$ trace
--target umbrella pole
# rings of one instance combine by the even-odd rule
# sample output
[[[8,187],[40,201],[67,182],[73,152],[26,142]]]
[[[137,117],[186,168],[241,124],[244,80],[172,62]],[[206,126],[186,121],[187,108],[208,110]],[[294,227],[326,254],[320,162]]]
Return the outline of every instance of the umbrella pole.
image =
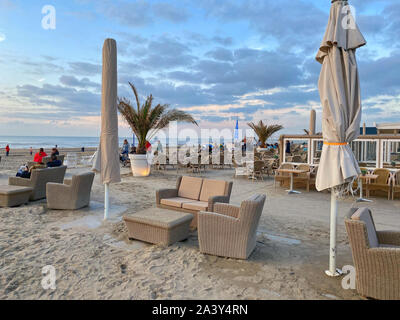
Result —
[[[109,183],[105,184],[105,196],[104,213],[104,220],[107,220],[109,216]]]
[[[330,226],[330,253],[329,270],[325,271],[327,275],[332,277],[336,277],[341,275],[341,271],[340,270],[336,268],[336,246],[337,224],[337,218],[338,220],[337,211],[337,198],[333,189],[331,189],[331,203]]]

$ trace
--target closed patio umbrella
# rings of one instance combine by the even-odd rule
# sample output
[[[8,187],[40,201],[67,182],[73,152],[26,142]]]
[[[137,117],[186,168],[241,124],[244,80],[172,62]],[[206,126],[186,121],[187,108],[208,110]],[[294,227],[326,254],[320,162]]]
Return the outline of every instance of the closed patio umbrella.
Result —
[[[333,0],[329,20],[325,35],[316,58],[322,65],[319,81],[319,90],[323,111],[322,124],[324,144],[317,176],[316,187],[318,191],[331,189],[331,218],[330,241],[330,264],[329,269],[326,273],[331,276],[339,275],[336,268],[336,236],[337,214],[337,195],[343,193],[360,173],[360,169],[349,144],[360,135],[361,105],[359,78],[356,57],[356,49],[367,43],[359,30],[351,13],[348,1]]]
[[[117,50],[116,41],[112,39],[106,39],[103,48],[102,92],[101,123],[101,130],[100,143],[94,163],[93,170],[99,172],[101,181],[105,186],[105,210],[104,219],[106,220],[109,215],[109,185],[112,183],[117,183],[121,181],[120,174],[119,154],[118,131],[117,95]]]

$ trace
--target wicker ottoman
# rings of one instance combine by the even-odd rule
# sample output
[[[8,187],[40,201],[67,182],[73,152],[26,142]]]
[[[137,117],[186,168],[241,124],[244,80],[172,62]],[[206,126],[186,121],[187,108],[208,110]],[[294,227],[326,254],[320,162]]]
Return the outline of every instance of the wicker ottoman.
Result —
[[[154,244],[170,245],[174,243],[188,238],[190,224],[193,218],[192,214],[157,208],[151,208],[129,216],[124,216],[124,220],[128,230],[129,238],[131,238]]]
[[[29,202],[29,198],[31,193],[32,193],[33,189],[29,187],[25,187],[6,185],[0,185],[0,207],[13,207],[21,205],[26,203]]]

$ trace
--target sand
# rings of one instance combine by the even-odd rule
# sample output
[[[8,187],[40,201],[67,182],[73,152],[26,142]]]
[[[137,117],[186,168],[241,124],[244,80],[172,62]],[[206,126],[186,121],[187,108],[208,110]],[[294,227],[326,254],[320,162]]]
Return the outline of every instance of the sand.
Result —
[[[122,182],[111,186],[111,199],[114,209],[111,221],[102,222],[103,187],[96,176],[93,190],[91,207],[77,212],[48,210],[45,201],[34,202],[17,208],[0,208],[0,299],[325,299],[361,299],[354,290],[343,290],[340,278],[329,278],[323,275],[328,263],[329,241],[329,194],[313,192],[290,196],[281,188],[274,188],[272,178],[254,182],[246,179],[233,179],[233,170],[209,170],[201,176],[234,181],[231,203],[238,204],[254,193],[267,193],[267,200],[260,223],[256,249],[247,261],[237,260],[204,255],[199,252],[196,232],[191,233],[189,239],[166,248],[129,240],[121,216],[155,206],[155,189],[175,186],[177,171],[173,170],[154,172],[147,178],[133,178],[127,169],[122,167]],[[388,201],[383,198],[377,198],[368,206],[372,208],[378,229],[400,229],[400,201]],[[355,203],[351,198],[339,203],[340,220],[338,231],[338,266],[351,265],[352,259],[342,218]],[[20,156],[11,156],[6,163],[0,163],[0,184],[7,184],[7,175],[14,175],[24,158],[31,159],[22,151]],[[42,268],[47,265],[55,266],[57,279],[55,290],[44,290],[41,285]],[[68,176],[84,171],[90,168],[74,168],[67,171]]]

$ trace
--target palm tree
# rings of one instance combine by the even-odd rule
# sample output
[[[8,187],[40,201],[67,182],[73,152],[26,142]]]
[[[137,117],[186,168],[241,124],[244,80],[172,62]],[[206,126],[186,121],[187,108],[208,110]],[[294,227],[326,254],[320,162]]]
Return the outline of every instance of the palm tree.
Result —
[[[141,105],[138,93],[134,85],[129,82],[129,84],[135,96],[136,102],[136,106],[132,107],[130,100],[126,98],[118,98],[118,109],[138,139],[138,143],[137,154],[146,154],[146,143],[160,130],[168,126],[171,121],[178,121],[189,122],[197,125],[197,123],[191,115],[183,111],[175,109],[168,110],[169,106],[168,104],[152,106],[153,100],[153,95],[148,96],[144,104]]]
[[[267,140],[275,133],[283,129],[283,126],[279,125],[270,125],[264,124],[262,120],[260,120],[258,124],[252,123],[254,122],[248,123],[248,126],[254,130],[259,139],[261,143],[261,148],[265,148]]]

